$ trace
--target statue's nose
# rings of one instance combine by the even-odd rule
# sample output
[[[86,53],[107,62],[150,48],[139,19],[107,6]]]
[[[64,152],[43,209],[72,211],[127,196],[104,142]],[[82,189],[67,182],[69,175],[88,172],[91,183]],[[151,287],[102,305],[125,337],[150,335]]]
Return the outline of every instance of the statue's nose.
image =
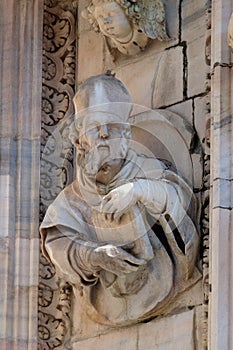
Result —
[[[107,125],[103,124],[105,125],[101,125],[100,127],[99,134],[100,138],[105,139],[109,137],[108,129]]]

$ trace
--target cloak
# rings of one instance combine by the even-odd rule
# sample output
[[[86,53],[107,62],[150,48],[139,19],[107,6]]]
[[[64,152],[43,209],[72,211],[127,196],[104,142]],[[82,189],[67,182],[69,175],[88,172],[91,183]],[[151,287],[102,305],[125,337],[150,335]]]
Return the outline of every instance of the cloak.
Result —
[[[137,155],[133,150],[129,150],[125,161],[120,171],[112,180],[108,186],[97,184],[91,179],[86,177],[82,169],[78,169],[77,176],[73,183],[63,190],[49,207],[41,226],[42,248],[44,255],[51,261],[60,277],[71,284],[75,291],[84,295],[87,314],[97,322],[110,325],[126,325],[159,314],[165,310],[178,294],[190,287],[201,277],[196,267],[199,243],[199,236],[195,222],[197,215],[196,201],[191,188],[176,173],[172,171],[160,160]],[[98,271],[89,264],[92,249],[104,244],[99,238],[94,219],[94,213],[98,212],[103,196],[113,189],[123,184],[136,181],[141,179],[145,180],[144,185],[145,199],[140,207],[144,213],[140,221],[145,222],[146,232],[140,237],[140,231],[135,241],[143,243],[144,237],[148,240],[154,255],[144,267],[124,278],[120,278],[106,271]],[[156,205],[156,198],[161,195],[166,197],[164,211],[160,214]]]

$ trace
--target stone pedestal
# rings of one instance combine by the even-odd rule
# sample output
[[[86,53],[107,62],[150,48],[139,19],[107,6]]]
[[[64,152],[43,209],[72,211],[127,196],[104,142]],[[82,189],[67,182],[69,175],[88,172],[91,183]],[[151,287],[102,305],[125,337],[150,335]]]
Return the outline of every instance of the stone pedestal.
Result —
[[[180,349],[187,350],[194,349],[198,350],[198,347],[194,347],[197,340],[198,332],[197,333],[198,325],[194,322],[195,314],[193,309],[179,314],[146,323],[132,327],[118,330],[96,337],[80,341],[74,344],[73,350],[85,349],[92,350],[104,350],[108,349],[115,350],[152,350],[156,349],[161,350],[169,350]]]

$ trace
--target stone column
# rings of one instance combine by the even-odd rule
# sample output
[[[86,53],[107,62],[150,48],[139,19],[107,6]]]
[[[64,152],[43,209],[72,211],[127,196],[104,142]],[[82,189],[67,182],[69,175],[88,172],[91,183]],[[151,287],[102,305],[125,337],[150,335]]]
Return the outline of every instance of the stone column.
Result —
[[[211,182],[212,186],[211,197],[211,259],[210,263],[211,269],[210,281],[211,285],[209,317],[209,349],[233,349],[233,236],[233,213],[232,209],[233,203],[233,190],[232,185],[233,176],[232,172],[233,156],[233,78],[233,71],[230,50],[227,43],[227,29],[229,21],[233,9],[232,0],[214,0],[212,3],[212,63],[211,96],[212,129],[211,142],[212,146],[211,159]]]
[[[39,209],[40,132],[41,116],[41,81],[43,1],[37,0],[1,0],[0,5],[1,21],[1,31],[0,46],[1,58],[0,62],[1,82],[0,151],[1,149],[0,182],[1,208],[0,213],[0,313],[0,348],[4,350],[37,349],[37,308],[38,272],[39,236],[38,231]]]

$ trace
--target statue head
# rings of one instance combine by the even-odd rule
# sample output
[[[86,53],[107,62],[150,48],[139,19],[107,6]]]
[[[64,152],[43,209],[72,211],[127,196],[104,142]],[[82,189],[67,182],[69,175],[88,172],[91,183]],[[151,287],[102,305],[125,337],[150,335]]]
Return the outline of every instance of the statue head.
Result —
[[[81,86],[74,98],[75,112],[75,119],[73,127],[71,131],[70,137],[77,149],[77,159],[78,165],[82,167],[87,174],[93,176],[97,174],[101,167],[107,168],[108,165],[119,165],[124,160],[127,153],[131,136],[130,125],[127,121],[132,108],[132,102],[129,94],[123,83],[111,75],[104,74],[87,79]]]
[[[168,38],[165,26],[165,12],[164,5],[162,0],[155,0],[151,1],[143,0],[92,0],[90,4],[82,14],[84,18],[88,19],[95,31],[100,32],[105,36],[110,47],[116,48],[124,54],[132,55],[142,51],[148,43],[150,37],[152,39],[167,40]]]
[[[119,4],[121,3],[116,1],[110,0],[93,0],[92,4],[89,8],[91,14],[92,14],[94,22],[97,27],[105,36],[113,39],[121,43],[126,43],[130,41],[132,37],[133,33],[132,23],[126,13],[124,8]]]

